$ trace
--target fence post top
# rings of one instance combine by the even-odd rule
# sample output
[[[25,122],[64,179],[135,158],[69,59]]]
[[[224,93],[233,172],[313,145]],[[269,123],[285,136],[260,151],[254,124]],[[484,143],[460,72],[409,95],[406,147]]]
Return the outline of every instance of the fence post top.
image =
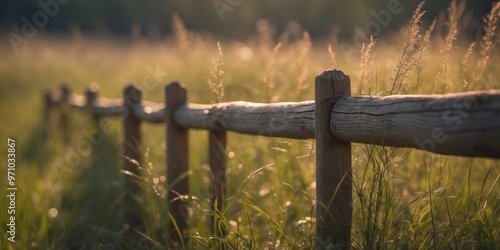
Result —
[[[344,74],[341,70],[334,69],[332,70],[327,70],[322,73],[316,77],[316,80],[325,79],[327,79],[331,81],[336,80],[343,80],[350,79],[348,75]]]
[[[91,82],[87,88],[87,92],[91,92],[95,93],[99,91],[100,87],[99,86],[96,82],[92,82],[92,84]]]
[[[350,80],[350,77],[342,72],[343,71],[338,70],[334,70],[333,72],[332,70],[332,76],[333,80]]]
[[[133,104],[140,103],[142,98],[142,92],[139,86],[133,83],[130,83],[125,87],[124,92],[124,99],[125,105],[130,106]]]
[[[180,81],[178,80],[174,80],[172,81],[168,84],[166,85],[165,90],[174,89],[179,89],[186,90],[186,86]]]
[[[340,96],[350,96],[351,89],[350,84],[350,77],[339,70],[333,69],[335,70],[328,70],[319,75],[315,79],[315,94],[316,98],[322,97],[321,100],[327,97],[337,96],[335,98],[336,100]],[[316,102],[322,102],[318,99],[316,99]]]
[[[129,83],[124,89],[124,94],[127,95],[133,95],[133,97],[142,97],[142,91],[140,87],[134,83]]]
[[[131,82],[127,84],[125,88],[125,92],[129,91],[142,92],[142,91],[139,85],[136,84],[132,82]]]
[[[187,90],[185,86],[181,81],[175,80],[173,81],[172,81],[167,85],[165,87],[166,104],[171,103],[171,104],[176,103],[185,103],[187,99]]]

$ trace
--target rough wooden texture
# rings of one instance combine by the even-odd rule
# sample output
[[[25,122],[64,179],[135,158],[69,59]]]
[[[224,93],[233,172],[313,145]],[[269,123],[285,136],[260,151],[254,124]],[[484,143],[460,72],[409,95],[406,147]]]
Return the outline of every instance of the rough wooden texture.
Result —
[[[432,152],[448,155],[473,156],[500,158],[500,90],[495,90],[441,95],[415,95],[376,97],[353,97],[343,98],[337,102],[332,112],[330,126],[336,138],[345,141],[401,147],[419,148]]]
[[[225,168],[226,170],[226,152],[225,150],[227,142],[227,134],[224,130],[223,132],[209,131],[209,160],[212,177],[212,196],[213,212],[219,216],[212,216],[212,227],[214,235],[222,236],[226,236],[227,230],[221,220],[216,218],[222,216],[225,203],[226,183]]]
[[[125,180],[125,187],[127,190],[126,204],[128,209],[126,219],[130,226],[135,227],[140,226],[142,222],[140,205],[137,201],[140,194],[140,189],[138,185],[138,180],[133,176],[140,176],[139,169],[141,162],[141,155],[140,151],[141,135],[140,133],[141,121],[132,115],[130,111],[132,109],[140,104],[142,96],[142,91],[136,86],[131,84],[124,89],[124,102],[125,106],[129,111],[123,120],[124,128],[124,160],[125,164],[124,169],[127,174]]]
[[[214,131],[222,131],[227,130],[241,133],[277,137],[283,137],[299,139],[310,139],[314,138],[314,104],[311,100],[306,102],[265,104],[242,102],[232,102],[213,105],[204,105],[194,104],[184,105],[175,110],[174,115],[176,122],[183,127],[206,129]]]
[[[317,219],[316,230],[317,249],[342,248],[349,248],[350,244],[350,236],[352,213],[352,179],[351,156],[351,146],[350,142],[343,142],[336,139],[330,129],[330,121],[331,111],[335,102],[331,97],[340,96],[346,96],[350,95],[350,78],[340,71],[335,70],[331,71],[327,71],[316,77],[315,88],[315,97],[316,111],[315,115],[316,127],[316,210]]]
[[[480,157],[500,158],[500,144],[496,143],[496,138],[500,138],[500,90],[491,90],[442,95],[438,95],[370,97],[366,96],[340,98],[331,112],[330,127],[336,138],[345,141],[390,146],[418,148],[441,154]],[[211,105],[190,104],[181,106],[175,110],[174,116],[179,125],[188,128],[195,128],[219,131],[225,130],[248,134],[303,139],[314,139],[314,116],[315,108],[313,102],[289,103],[261,104],[242,102],[234,102]]]
[[[376,97],[361,96],[341,98],[332,111],[330,126],[335,136],[344,141],[390,146],[418,148],[441,154],[480,157],[500,158],[500,147],[494,138],[499,138],[500,128],[500,90],[491,90],[442,95],[415,95]],[[264,104],[244,102],[232,102],[213,105],[183,104],[174,110],[174,119],[181,127],[203,129],[215,131],[231,131],[248,134],[299,139],[313,139],[315,134],[314,121],[314,101],[305,102]],[[142,120],[154,123],[164,123],[164,109],[161,104],[145,101],[131,110],[134,116]],[[98,116],[122,116],[126,113],[122,99],[111,99],[98,97],[93,108],[94,114]],[[71,94],[68,100],[69,106],[79,109],[86,109],[86,97]],[[62,102],[61,97],[53,99],[51,104],[56,105]]]
[[[168,226],[170,239],[172,239],[174,246],[181,243],[188,235],[188,229],[189,221],[188,208],[186,203],[189,192],[188,163],[188,133],[187,129],[180,126],[174,121],[173,115],[173,111],[180,106],[185,104],[187,99],[187,91],[181,82],[173,82],[165,87],[165,92],[166,96],[165,117],[167,123],[166,134],[167,183],[171,188],[167,193],[167,200],[170,202],[169,207],[169,211],[174,221],[170,221]],[[177,227],[180,231],[176,230]]]

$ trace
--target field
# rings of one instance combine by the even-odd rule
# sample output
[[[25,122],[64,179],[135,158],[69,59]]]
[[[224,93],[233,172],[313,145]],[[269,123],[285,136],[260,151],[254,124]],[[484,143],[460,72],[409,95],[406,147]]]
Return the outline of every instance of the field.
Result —
[[[314,100],[314,76],[332,67],[341,70],[352,78],[352,95],[436,94],[500,88],[500,36],[496,33],[500,15],[500,3],[497,8],[484,25],[485,32],[474,40],[463,35],[460,10],[449,11],[448,22],[438,21],[436,25],[421,23],[419,8],[408,26],[393,34],[367,41],[361,46],[355,42],[338,41],[333,33],[327,38],[312,41],[305,29],[275,34],[263,23],[257,33],[246,41],[219,40],[208,34],[186,29],[179,18],[173,19],[175,33],[162,41],[150,41],[140,36],[128,41],[88,37],[75,30],[70,38],[38,35],[22,46],[16,54],[5,39],[1,45],[0,79],[0,148],[2,163],[0,188],[1,200],[1,249],[63,249],[70,248],[93,249],[164,249],[168,243],[165,230],[167,215],[164,126],[147,124],[143,126],[145,163],[141,168],[145,228],[134,229],[123,223],[123,174],[119,171],[124,161],[121,157],[122,123],[113,119],[111,132],[84,154],[79,153],[78,142],[90,139],[84,135],[93,128],[87,114],[74,112],[72,116],[72,147],[64,148],[56,117],[50,117],[52,126],[46,136],[43,123],[43,90],[49,88],[55,92],[61,81],[66,81],[74,93],[83,94],[89,83],[96,82],[100,85],[99,95],[111,98],[121,98],[125,84],[134,82],[141,86],[146,100],[164,103],[164,86],[171,80],[180,79],[188,88],[190,102],[199,103],[234,101],[271,102]],[[354,249],[494,249],[500,245],[500,160],[444,156],[417,150],[353,144],[353,209],[352,245]],[[313,140],[295,140],[229,133],[227,151],[228,207],[222,213],[230,233],[224,238],[213,235],[210,229],[209,174],[206,132],[192,131],[190,135],[190,159],[192,234],[185,247],[200,249],[217,249],[224,245],[229,249],[310,249],[315,247],[315,145]],[[16,244],[9,241],[6,226],[9,222],[6,172],[7,137],[16,140]]]

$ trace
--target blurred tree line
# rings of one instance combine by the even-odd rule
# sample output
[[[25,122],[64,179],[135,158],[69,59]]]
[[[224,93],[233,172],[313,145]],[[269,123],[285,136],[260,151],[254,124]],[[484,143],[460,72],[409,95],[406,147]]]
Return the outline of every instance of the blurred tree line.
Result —
[[[243,38],[255,32],[257,19],[266,19],[273,24],[278,33],[284,29],[292,20],[309,31],[312,37],[325,36],[335,27],[340,30],[340,37],[349,37],[353,35],[355,27],[364,28],[367,23],[377,19],[373,16],[387,9],[390,4],[397,4],[402,8],[402,12],[390,16],[390,22],[382,27],[381,32],[387,32],[406,24],[414,10],[420,1],[400,0],[353,0],[347,1],[333,0],[172,0],[27,0],[8,0],[0,2],[0,32],[5,34],[13,30],[19,30],[27,20],[34,22],[36,17],[41,24],[44,16],[36,13],[45,12],[48,20],[42,28],[45,32],[64,33],[70,32],[71,27],[78,27],[84,32],[122,36],[130,35],[132,26],[140,27],[141,32],[147,37],[162,37],[171,32],[171,18],[174,13],[178,13],[189,29],[202,30],[219,36]],[[467,0],[467,8],[470,20],[469,34],[473,34],[479,25],[483,16],[490,11],[492,0]],[[426,20],[431,20],[440,13],[444,12],[451,1],[429,0],[426,4]]]

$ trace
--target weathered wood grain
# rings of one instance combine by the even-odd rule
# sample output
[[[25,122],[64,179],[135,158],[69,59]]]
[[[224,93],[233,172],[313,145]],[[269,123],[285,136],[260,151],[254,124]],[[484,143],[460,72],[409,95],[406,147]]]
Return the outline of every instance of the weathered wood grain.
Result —
[[[496,90],[441,95],[415,95],[376,97],[351,97],[343,98],[337,101],[332,111],[330,127],[335,137],[341,140],[362,143],[401,147],[419,148],[432,152],[449,155],[474,156],[500,158],[500,91]]]
[[[188,129],[180,126],[174,121],[173,111],[181,105],[185,104],[187,100],[187,91],[181,82],[173,82],[165,87],[165,93],[166,103],[164,115],[167,124],[166,129],[166,137],[167,183],[171,187],[167,192],[167,200],[169,203],[169,212],[173,221],[169,220],[168,226],[169,230],[169,235],[173,245],[182,243],[189,234],[189,218],[187,200],[189,193],[188,144]]]
[[[351,154],[351,143],[348,141],[338,141],[330,129],[330,123],[332,108],[335,102],[331,97],[350,96],[350,78],[340,71],[334,70],[332,71],[327,71],[316,77],[315,86],[315,98],[316,110],[315,114],[316,142],[316,214],[317,218],[316,222],[316,235],[317,249],[350,249],[350,241],[352,213],[352,177]]]
[[[441,95],[411,95],[378,97],[360,96],[339,98],[331,113],[330,126],[335,138],[344,141],[400,147],[418,148],[441,154],[480,157],[500,158],[500,144],[496,142],[500,136],[500,90],[491,90]],[[313,100],[293,103],[276,103],[268,104],[245,102],[230,102],[211,105],[185,104],[178,106],[173,112],[173,118],[178,125],[185,128],[194,128],[215,131],[231,131],[247,134],[298,139],[315,139],[314,116],[315,108]],[[139,119],[154,123],[164,123],[164,104],[144,101],[130,110]],[[112,99],[97,97],[92,108],[96,116],[124,116],[126,112],[122,99]],[[67,101],[70,107],[86,109],[85,97],[71,94]],[[64,102],[61,98],[52,100],[52,106]]]
[[[174,115],[175,120],[180,126],[192,128],[205,129],[215,131],[222,131],[227,130],[247,134],[277,137],[283,137],[299,139],[314,139],[314,115],[315,109],[313,100],[305,102],[289,103],[277,103],[267,104],[244,102],[233,102],[210,105],[190,104],[181,106],[175,110]]]

